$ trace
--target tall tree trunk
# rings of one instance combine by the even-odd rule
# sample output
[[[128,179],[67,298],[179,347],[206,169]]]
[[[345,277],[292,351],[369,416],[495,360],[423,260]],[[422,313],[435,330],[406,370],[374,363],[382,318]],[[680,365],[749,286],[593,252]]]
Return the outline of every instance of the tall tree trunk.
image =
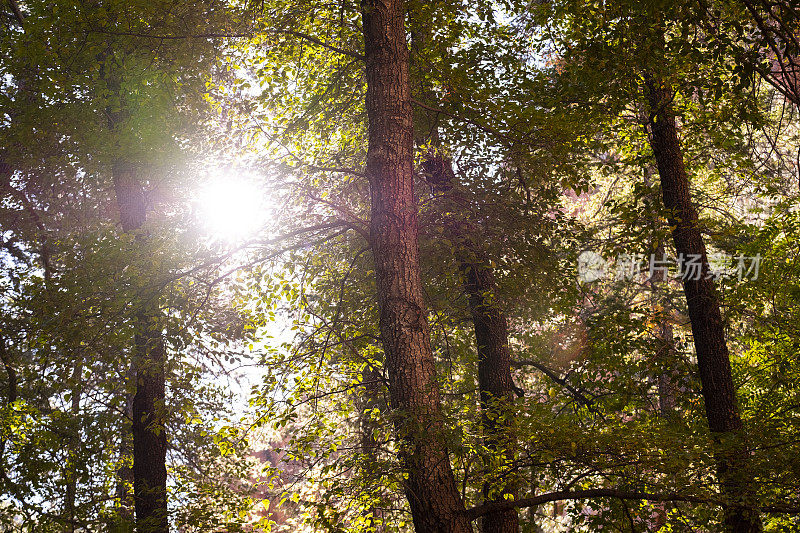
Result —
[[[509,469],[513,468],[515,457],[514,416],[514,399],[515,391],[510,369],[511,359],[508,341],[508,328],[505,314],[493,303],[496,287],[493,271],[480,263],[461,262],[465,275],[465,281],[479,355],[478,370],[485,443],[490,452],[497,454],[498,464],[494,465],[497,470],[484,486],[484,495],[487,502],[504,501],[508,497],[516,499],[518,492],[514,482],[508,480]],[[515,533],[519,531],[518,513],[515,508],[486,514],[483,518],[482,533]],[[492,498],[489,490],[497,490],[496,496]]]
[[[511,373],[511,356],[508,339],[508,324],[505,315],[496,302],[496,284],[493,271],[484,257],[483,253],[474,243],[474,236],[469,224],[454,220],[445,224],[445,236],[452,242],[459,243],[458,257],[473,323],[478,353],[478,375],[485,445],[497,460],[489,480],[484,484],[483,491],[487,503],[505,501],[507,496],[516,499],[518,491],[514,483],[508,481],[508,469],[515,461],[514,414],[515,388]],[[464,205],[465,201],[454,188],[456,179],[451,162],[440,155],[430,155],[423,164],[423,170],[433,189],[450,195],[457,204]],[[519,531],[518,513],[516,508],[489,513],[483,517],[481,531],[485,533],[515,533]],[[468,228],[465,235],[458,227]],[[494,498],[489,494],[495,490]]]
[[[753,502],[752,478],[747,467],[747,451],[742,440],[742,423],[737,407],[729,357],[718,300],[712,279],[708,276],[709,268],[705,247],[699,227],[698,215],[691,201],[688,175],[685,168],[671,103],[673,95],[660,81],[648,76],[646,82],[651,117],[649,141],[655,156],[660,177],[664,204],[669,213],[669,221],[677,253],[684,258],[699,258],[702,265],[700,279],[684,279],[683,286],[687,302],[709,428],[713,432],[717,446],[715,457],[722,492],[730,501],[730,506],[726,508],[725,521],[728,530],[739,533],[762,531],[759,513],[752,508]],[[723,440],[738,443],[733,446]]]
[[[414,194],[413,159],[413,130],[409,80],[409,60],[405,34],[404,7],[402,0],[363,0],[362,7],[367,86],[366,105],[369,122],[369,142],[366,167],[371,193],[371,214],[370,237],[375,265],[381,335],[389,384],[390,401],[395,412],[395,427],[401,439],[401,457],[408,475],[405,491],[412,513],[415,530],[419,533],[464,533],[472,531],[454,477],[443,432],[444,425],[420,277],[418,243],[417,210]]]
[[[73,427],[70,428],[71,433],[68,440],[67,451],[68,455],[65,467],[65,481],[66,485],[64,511],[67,523],[64,532],[73,533],[77,530],[75,518],[77,489],[77,457],[80,452],[80,436],[81,432],[80,415],[80,401],[83,390],[82,383],[82,377],[83,365],[80,359],[74,367],[72,379],[74,383],[71,393],[72,394],[70,410],[71,420]]]
[[[132,407],[133,463],[134,496],[137,533],[165,533],[169,530],[167,508],[166,438],[164,416],[165,382],[165,349],[158,326],[157,311],[151,304],[138,310],[135,318],[134,361],[136,387]],[[117,161],[113,166],[112,171],[122,230],[129,234],[140,230],[146,219],[146,205],[144,191],[136,170],[136,166],[127,162]],[[143,235],[137,234],[136,239],[142,239]]]
[[[675,392],[675,386],[673,382],[673,370],[669,364],[675,348],[673,327],[667,315],[667,303],[662,293],[667,291],[665,285],[667,281],[667,272],[659,268],[649,280],[652,293],[652,306],[662,314],[656,318],[657,326],[656,336],[659,343],[655,354],[654,361],[658,366],[662,367],[657,377],[658,403],[660,415],[667,420],[673,416],[676,403]],[[665,248],[661,242],[654,250],[656,261],[663,261],[665,257]]]

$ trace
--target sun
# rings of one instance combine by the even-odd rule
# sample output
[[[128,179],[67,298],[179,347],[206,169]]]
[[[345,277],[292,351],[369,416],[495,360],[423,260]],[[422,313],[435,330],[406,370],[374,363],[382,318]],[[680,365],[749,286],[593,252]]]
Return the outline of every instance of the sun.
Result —
[[[200,186],[196,197],[197,205],[196,211],[201,227],[212,239],[232,243],[240,242],[252,237],[261,229],[267,219],[268,203],[256,177],[245,173],[237,174],[230,173],[212,175]]]

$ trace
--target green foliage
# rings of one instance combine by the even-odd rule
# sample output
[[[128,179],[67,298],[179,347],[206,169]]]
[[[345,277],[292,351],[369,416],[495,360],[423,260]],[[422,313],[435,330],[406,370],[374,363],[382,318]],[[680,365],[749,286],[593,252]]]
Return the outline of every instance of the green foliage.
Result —
[[[388,399],[368,231],[369,186],[362,172],[368,144],[360,7],[357,3],[271,0],[240,5],[217,2],[116,1],[99,3],[22,1],[23,24],[7,19],[0,40],[0,227],[0,337],[3,365],[0,380],[0,529],[62,532],[71,520],[89,531],[126,530],[130,509],[130,372],[138,313],[151,312],[166,343],[170,512],[179,531],[412,531],[398,432],[421,432]],[[599,487],[694,497],[710,504],[601,498],[550,503],[520,513],[523,531],[715,531],[722,515],[711,448],[734,449],[735,442],[713,443],[706,424],[685,302],[677,280],[650,280],[647,262],[627,278],[580,283],[574,266],[579,252],[593,249],[608,259],[673,250],[648,136],[644,78],[655,74],[672,87],[683,152],[709,253],[763,258],[758,279],[718,279],[738,398],[761,505],[797,505],[798,310],[797,111],[757,76],[767,61],[762,34],[739,3],[625,1],[564,2],[406,2],[417,164],[434,152],[452,159],[457,179],[453,194],[442,194],[418,179],[421,267],[451,463],[468,508],[500,493],[499,481],[520,486],[520,497]],[[513,464],[487,445],[477,380],[478,353],[460,265],[466,249],[495,276],[498,288],[486,297],[508,317],[518,399],[496,423],[512,427]],[[192,211],[192,197],[208,165],[228,163],[261,174],[278,213],[270,229],[239,246],[206,242]],[[150,204],[149,221],[139,236],[121,233],[110,169],[119,160],[139,165]],[[252,364],[250,407],[240,405],[233,373]],[[791,531],[798,515],[774,513],[765,518],[766,531]]]

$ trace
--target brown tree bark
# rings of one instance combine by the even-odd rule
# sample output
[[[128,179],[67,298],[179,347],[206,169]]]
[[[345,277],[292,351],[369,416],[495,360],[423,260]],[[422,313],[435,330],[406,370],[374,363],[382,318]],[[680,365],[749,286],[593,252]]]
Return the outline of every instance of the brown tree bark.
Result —
[[[477,263],[462,262],[466,279],[465,284],[472,316],[479,356],[478,369],[485,443],[490,452],[497,453],[501,465],[500,472],[494,475],[494,479],[484,485],[484,496],[487,502],[506,500],[506,495],[516,499],[518,492],[514,483],[507,480],[508,468],[513,466],[515,458],[515,439],[513,433],[514,402],[515,390],[511,374],[511,358],[508,340],[508,327],[505,315],[493,302],[496,286],[492,270]],[[489,513],[483,517],[482,533],[515,533],[519,531],[518,511],[513,508]],[[501,487],[496,496],[492,498],[490,492],[496,483]]]
[[[466,533],[472,531],[453,474],[444,437],[444,424],[420,276],[418,242],[417,209],[414,194],[413,159],[413,130],[409,80],[409,57],[406,43],[403,2],[399,0],[363,0],[362,8],[367,87],[366,106],[369,123],[369,142],[365,172],[370,183],[371,197],[370,239],[374,258],[381,334],[392,407],[396,411],[394,425],[401,439],[401,458],[408,475],[405,491],[411,509],[415,530],[419,533]]]
[[[651,120],[649,140],[656,160],[661,183],[664,204],[669,213],[669,221],[677,253],[685,258],[699,257],[702,267],[699,279],[684,279],[683,286],[688,308],[708,424],[717,444],[724,440],[725,447],[717,446],[715,457],[722,492],[733,504],[726,508],[725,523],[729,531],[740,533],[762,531],[760,515],[753,507],[752,478],[747,469],[747,451],[742,442],[742,423],[737,407],[729,357],[719,304],[713,281],[709,275],[709,265],[696,211],[691,200],[688,175],[684,163],[671,103],[673,95],[664,84],[648,76],[646,81]]]
[[[514,483],[508,483],[506,470],[515,460],[515,442],[513,431],[515,388],[511,373],[511,355],[508,339],[508,325],[506,317],[496,300],[496,283],[493,271],[483,253],[474,243],[474,236],[467,222],[460,220],[445,222],[445,235],[451,242],[460,243],[458,254],[474,330],[478,353],[478,376],[485,444],[498,460],[499,472],[493,474],[483,487],[486,502],[506,501],[506,495],[516,500],[518,491]],[[466,204],[454,188],[456,179],[451,161],[439,155],[430,155],[423,164],[423,172],[434,190],[450,196],[458,205]],[[489,513],[482,517],[481,528],[482,533],[515,533],[519,531],[518,510],[506,509]],[[490,492],[499,486],[500,490],[492,498]]]
[[[132,406],[133,464],[134,497],[137,533],[166,533],[169,529],[167,507],[166,438],[164,414],[165,384],[165,349],[156,317],[157,310],[151,309],[152,304],[145,304],[143,308],[138,310],[135,318],[134,361],[136,388]],[[122,229],[127,233],[134,233],[140,230],[146,221],[146,198],[134,164],[118,161],[113,164],[112,173]],[[137,234],[136,239],[143,239],[142,234]]]

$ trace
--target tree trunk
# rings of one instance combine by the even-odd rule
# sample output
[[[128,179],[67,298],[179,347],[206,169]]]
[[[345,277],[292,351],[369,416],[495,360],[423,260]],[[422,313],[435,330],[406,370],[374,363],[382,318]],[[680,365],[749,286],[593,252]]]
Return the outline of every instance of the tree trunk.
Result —
[[[508,469],[513,468],[515,456],[515,439],[513,434],[514,400],[515,391],[510,369],[511,365],[507,321],[501,310],[492,303],[496,287],[492,270],[475,263],[461,263],[466,276],[466,287],[473,321],[479,357],[478,370],[485,444],[491,453],[497,453],[499,472],[493,473],[491,481],[484,484],[484,496],[487,502],[505,500],[508,495],[516,500],[517,492],[514,482],[507,483]],[[515,508],[486,514],[483,518],[482,533],[515,533],[519,531],[518,513]],[[501,486],[493,499],[490,494],[490,489],[496,489],[495,485]]]
[[[136,388],[132,406],[133,464],[134,497],[137,533],[164,533],[169,530],[167,509],[166,468],[166,438],[164,418],[165,380],[165,349],[159,329],[156,313],[151,304],[145,309],[138,309],[135,320],[134,361]],[[137,232],[144,224],[146,219],[145,195],[134,165],[124,162],[116,162],[112,169],[114,184],[122,229],[127,233]],[[136,239],[142,239],[141,233]]]
[[[378,409],[385,412],[385,407],[380,400],[381,376],[378,370],[368,366],[362,373],[363,389],[357,402],[360,414],[359,419],[360,441],[361,448],[366,460],[362,473],[366,479],[366,484],[373,491],[381,491],[376,486],[380,475],[378,463],[379,459],[380,445],[374,436],[374,432],[380,429],[377,421],[372,418],[372,409]],[[374,533],[382,533],[385,529],[383,510],[372,504],[365,512],[365,520]]]
[[[473,323],[478,353],[478,374],[484,436],[484,442],[489,451],[497,460],[492,473],[483,487],[485,502],[505,501],[507,495],[516,500],[518,492],[514,483],[507,483],[507,469],[514,465],[516,445],[513,430],[515,388],[511,373],[511,356],[508,339],[508,326],[506,317],[496,302],[496,284],[493,271],[474,242],[470,227],[455,220],[446,224],[445,235],[451,242],[460,243],[460,248],[457,252]],[[453,196],[457,204],[465,204],[454,188],[456,178],[450,161],[439,155],[430,155],[423,164],[423,171],[433,189]],[[482,518],[481,533],[515,533],[519,531],[518,513],[516,508],[489,513]],[[458,229],[459,225],[467,228],[466,234]],[[495,491],[495,496],[491,497],[491,491]]]
[[[685,168],[671,104],[672,94],[664,85],[648,76],[646,82],[651,117],[649,141],[655,156],[661,181],[664,205],[669,212],[669,221],[677,253],[684,258],[699,258],[702,265],[700,279],[684,279],[683,284],[695,347],[707,419],[717,445],[721,443],[726,445],[725,450],[718,446],[715,458],[722,492],[732,503],[726,508],[725,521],[728,531],[740,533],[761,531],[760,515],[753,508],[752,478],[747,469],[747,451],[742,441],[742,424],[737,407],[728,350],[726,343],[719,304],[712,279],[708,276],[709,268],[705,247],[699,227],[698,215],[691,201],[688,175]]]
[[[366,167],[371,193],[371,215],[370,238],[374,258],[381,334],[389,383],[390,398],[395,414],[395,427],[401,439],[401,455],[408,477],[405,489],[417,533],[465,533],[471,530],[450,464],[444,434],[444,425],[420,277],[416,202],[414,196],[413,157],[413,130],[409,80],[409,59],[405,35],[403,2],[399,0],[363,0],[362,7],[367,86],[366,105],[369,122],[369,142]]]

